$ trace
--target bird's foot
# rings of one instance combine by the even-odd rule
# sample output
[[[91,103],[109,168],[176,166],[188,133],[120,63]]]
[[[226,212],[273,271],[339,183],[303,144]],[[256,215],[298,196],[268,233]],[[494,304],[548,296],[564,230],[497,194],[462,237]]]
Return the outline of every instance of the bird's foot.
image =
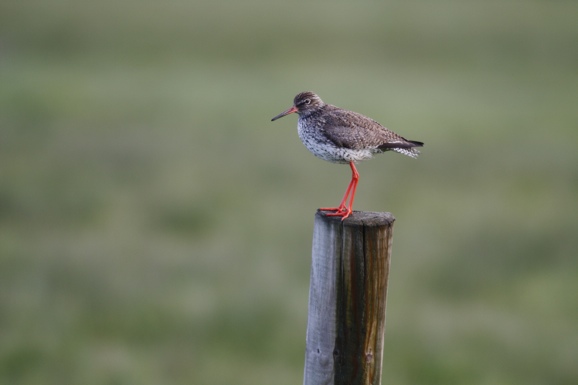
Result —
[[[336,211],[334,212],[341,211],[342,211],[346,208],[344,207],[335,207],[331,208],[320,208],[317,210],[324,211]]]
[[[326,214],[324,215],[329,216],[337,216],[342,218],[343,221],[345,219],[352,214],[352,209],[344,206],[345,207],[329,208],[321,208],[318,210],[323,211],[333,211],[332,213]]]

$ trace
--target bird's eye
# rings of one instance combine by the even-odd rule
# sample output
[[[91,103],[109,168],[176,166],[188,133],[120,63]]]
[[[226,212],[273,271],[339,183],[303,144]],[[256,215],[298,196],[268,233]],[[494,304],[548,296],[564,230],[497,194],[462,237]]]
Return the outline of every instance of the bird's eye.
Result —
[[[306,99],[305,102],[305,104],[309,105],[311,102],[311,100],[310,99]]]

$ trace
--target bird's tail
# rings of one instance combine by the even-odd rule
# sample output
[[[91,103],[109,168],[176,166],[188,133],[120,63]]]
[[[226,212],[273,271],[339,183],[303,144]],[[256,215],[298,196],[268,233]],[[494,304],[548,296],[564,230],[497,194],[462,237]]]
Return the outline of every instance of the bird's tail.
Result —
[[[385,151],[390,150],[394,151],[413,158],[417,158],[420,152],[416,147],[424,147],[424,142],[405,140],[404,141],[396,143],[397,142],[391,142],[381,146],[379,148]]]
[[[415,148],[392,148],[391,150],[413,158],[417,158],[419,156],[420,152],[420,151]]]

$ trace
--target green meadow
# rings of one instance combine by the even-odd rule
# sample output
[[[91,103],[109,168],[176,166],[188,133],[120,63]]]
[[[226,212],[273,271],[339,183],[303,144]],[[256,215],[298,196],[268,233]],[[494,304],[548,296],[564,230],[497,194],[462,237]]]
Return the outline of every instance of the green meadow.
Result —
[[[139,1],[3,1],[0,5],[0,383],[9,385],[100,384],[292,385],[302,383],[313,220],[316,208],[338,204],[350,178],[349,167],[320,161],[308,152],[296,136],[296,114],[271,123],[271,118],[290,106],[296,93],[311,89],[327,102],[365,114],[409,139],[426,142],[418,160],[390,152],[358,165],[360,175],[355,210],[392,212],[396,218],[388,298],[382,383],[400,385],[574,385],[578,380],[578,3],[571,1],[392,1],[380,3],[311,2]]]

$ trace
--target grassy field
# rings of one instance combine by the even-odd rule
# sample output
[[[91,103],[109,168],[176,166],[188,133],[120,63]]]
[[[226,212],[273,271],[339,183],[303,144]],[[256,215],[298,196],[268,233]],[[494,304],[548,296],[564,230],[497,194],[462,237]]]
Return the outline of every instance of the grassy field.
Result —
[[[272,123],[269,119],[290,106],[296,92],[315,90],[326,102],[367,114],[407,138],[427,143],[419,160],[388,153],[358,166],[361,176],[356,203],[357,210],[390,211],[397,217],[390,281],[383,372],[383,384],[569,385],[578,383],[578,72],[578,3],[570,1],[399,1],[363,5],[308,2],[142,2],[10,1],[0,3],[0,384],[205,384],[216,385],[295,384],[302,383],[313,215],[317,207],[338,204],[349,179],[349,168],[322,162],[308,153],[297,137],[295,115]]]

